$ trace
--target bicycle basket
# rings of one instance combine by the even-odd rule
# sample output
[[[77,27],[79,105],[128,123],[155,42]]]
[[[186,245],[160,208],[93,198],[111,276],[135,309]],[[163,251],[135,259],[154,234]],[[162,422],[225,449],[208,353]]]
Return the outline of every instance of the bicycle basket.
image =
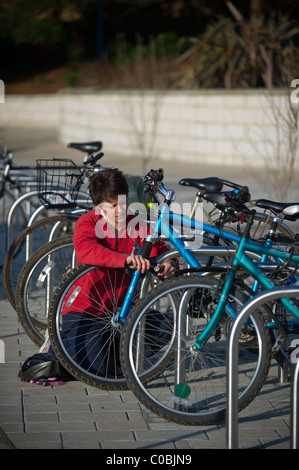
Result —
[[[37,166],[37,180],[38,196],[43,205],[49,208],[70,208],[75,206],[79,191],[83,181],[83,175],[81,171],[73,161],[69,159],[54,159],[42,159],[36,160]]]

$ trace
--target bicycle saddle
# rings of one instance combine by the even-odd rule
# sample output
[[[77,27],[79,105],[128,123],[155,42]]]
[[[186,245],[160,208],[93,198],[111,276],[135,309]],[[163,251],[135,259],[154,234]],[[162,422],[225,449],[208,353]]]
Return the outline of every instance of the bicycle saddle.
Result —
[[[216,177],[209,177],[207,178],[198,179],[192,178],[184,178],[179,181],[179,184],[185,186],[189,186],[194,187],[201,191],[219,191],[221,190],[223,185],[222,180]]]
[[[93,141],[95,142],[79,143],[69,143],[67,146],[67,147],[72,148],[74,148],[89,154],[89,155],[99,151],[102,147],[102,142],[98,141]]]
[[[256,201],[256,206],[259,207],[271,210],[273,213],[277,214],[282,213],[284,216],[286,220],[294,221],[298,220],[299,216],[299,203],[283,203],[262,199]]]

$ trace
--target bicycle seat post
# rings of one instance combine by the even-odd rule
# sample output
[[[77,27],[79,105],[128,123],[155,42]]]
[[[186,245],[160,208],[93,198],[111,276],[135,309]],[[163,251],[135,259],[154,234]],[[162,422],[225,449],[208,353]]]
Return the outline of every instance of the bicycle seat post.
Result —
[[[271,240],[272,242],[274,239],[274,237],[277,231],[277,228],[280,222],[284,220],[284,218],[283,214],[279,214],[275,216],[274,216],[273,220],[272,220],[269,232],[267,238]]]

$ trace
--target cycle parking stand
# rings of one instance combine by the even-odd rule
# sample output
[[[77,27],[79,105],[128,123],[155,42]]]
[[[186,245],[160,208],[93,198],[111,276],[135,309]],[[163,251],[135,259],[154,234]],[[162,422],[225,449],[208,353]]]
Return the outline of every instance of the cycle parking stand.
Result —
[[[238,449],[238,339],[245,321],[257,308],[270,301],[282,298],[292,298],[299,297],[299,291],[298,287],[281,287],[272,289],[259,293],[251,300],[246,303],[240,311],[238,315],[233,322],[229,335],[228,341],[227,358],[227,403],[226,426],[226,444],[228,449]],[[298,412],[299,394],[298,389],[299,383],[299,360],[293,370],[291,393],[291,425],[290,448],[297,449],[299,445],[298,430]]]
[[[292,399],[291,404],[292,408],[291,423],[291,449],[299,449],[299,440],[298,417],[299,389],[299,361],[297,361],[296,365],[293,369],[292,380]]]
[[[25,202],[30,202],[30,198],[34,197],[34,196],[38,197],[39,191],[33,190],[22,195],[14,202],[9,211],[8,214],[6,226],[7,233],[6,235],[7,251],[14,240],[13,227],[14,220],[15,214],[18,208]],[[29,213],[30,218],[28,226],[33,224],[36,220],[40,212],[46,208],[41,204],[31,215]],[[82,199],[78,198],[77,200],[77,204],[86,204],[86,201],[90,201],[90,197],[88,193],[81,191],[80,190],[79,195]],[[59,193],[63,194],[63,190],[57,190],[55,191],[58,195]]]

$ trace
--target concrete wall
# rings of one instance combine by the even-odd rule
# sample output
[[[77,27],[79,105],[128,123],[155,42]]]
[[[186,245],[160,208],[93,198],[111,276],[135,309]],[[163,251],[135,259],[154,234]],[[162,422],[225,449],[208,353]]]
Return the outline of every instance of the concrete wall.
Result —
[[[30,127],[53,128],[59,128],[60,118],[60,112],[61,98],[57,93],[52,95],[7,95],[5,98],[5,103],[0,104],[0,126],[15,126]]]
[[[68,90],[54,95],[18,96],[7,96],[5,104],[0,104],[0,125],[16,126],[21,125],[57,128],[61,142],[99,140],[104,143],[104,151],[114,153],[124,157],[134,156],[139,157],[149,155],[165,160],[196,162],[227,166],[233,165],[243,166],[245,159],[257,165],[263,164],[263,158],[272,158],[279,142],[281,147],[288,131],[282,125],[282,118],[277,119],[281,110],[287,106],[286,92],[276,91],[269,98],[264,90],[216,91],[143,91],[116,91]]]

